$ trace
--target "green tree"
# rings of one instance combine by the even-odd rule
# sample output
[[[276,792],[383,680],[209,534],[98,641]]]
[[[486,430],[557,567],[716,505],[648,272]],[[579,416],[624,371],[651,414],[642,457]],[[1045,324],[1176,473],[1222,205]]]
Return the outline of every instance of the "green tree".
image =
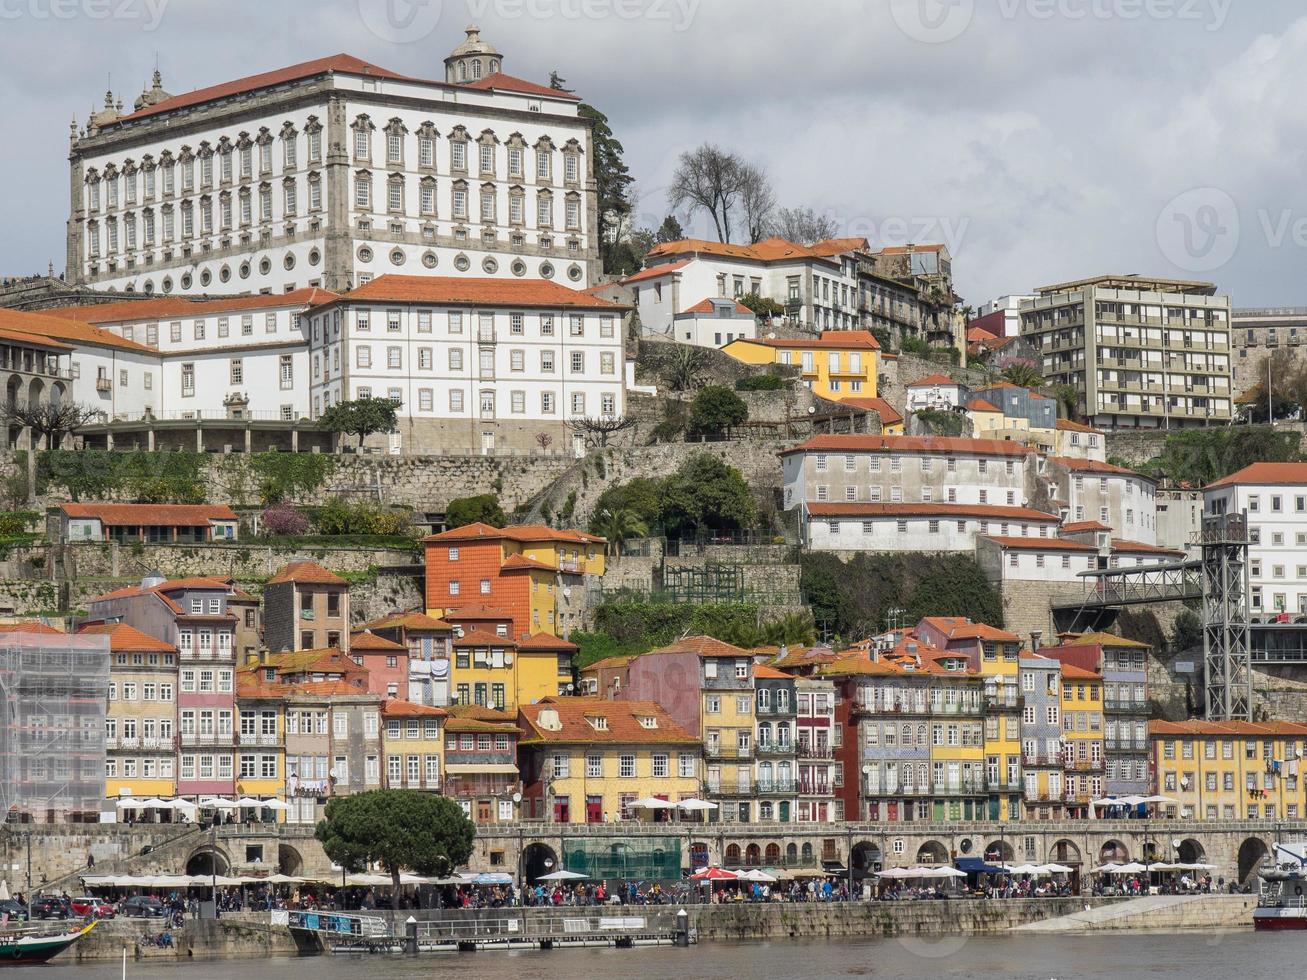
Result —
[[[690,345],[677,345],[663,370],[663,381],[672,391],[679,392],[691,390],[697,386],[708,368],[708,355],[703,348]]]
[[[484,494],[450,501],[446,511],[446,525],[450,530],[476,523],[482,523],[497,527],[503,527],[508,521],[496,494]]]
[[[814,617],[810,611],[787,613],[777,618],[767,621],[763,626],[764,642],[771,645],[804,646],[812,644],[815,638]]]
[[[654,478],[638,477],[626,483],[607,487],[598,498],[590,527],[593,533],[602,534],[603,514],[608,513],[627,512],[647,526],[654,526],[660,520],[663,492],[662,481]]]
[[[746,529],[755,525],[757,518],[757,506],[741,473],[709,453],[699,453],[687,460],[664,484],[663,522],[669,533],[689,534],[701,529],[726,530]]]
[[[1058,403],[1059,416],[1065,419],[1075,421],[1079,419],[1080,413],[1080,394],[1078,389],[1075,385],[1067,384],[1060,384],[1054,386],[1051,390],[1054,397]]]
[[[771,298],[761,296],[756,292],[751,292],[740,297],[738,301],[758,316],[771,317],[783,315],[786,307]]]
[[[1023,388],[1036,389],[1044,385],[1044,379],[1034,364],[1027,361],[1013,361],[1004,368],[1000,376],[1009,383]]]
[[[629,189],[634,180],[623,158],[624,148],[613,132],[606,115],[590,104],[582,103],[577,110],[579,116],[590,121],[592,126],[592,160],[597,202],[598,235],[604,272],[611,274],[630,274],[639,268],[628,245],[627,225],[633,210]],[[625,268],[617,268],[620,259]]]
[[[388,398],[370,397],[336,403],[324,411],[319,423],[320,428],[338,434],[357,435],[361,449],[368,435],[378,433],[390,433],[396,430],[399,404]]]
[[[619,559],[624,545],[627,540],[648,535],[648,525],[631,509],[619,509],[615,511],[605,510],[598,514],[592,525],[593,531],[606,539],[607,554]]]
[[[1174,621],[1170,641],[1172,651],[1179,653],[1201,646],[1203,631],[1201,618],[1195,611],[1186,608],[1179,613]]]
[[[446,876],[471,858],[475,827],[455,802],[447,797],[411,790],[387,789],[334,798],[328,804],[314,834],[328,857],[347,871],[359,873],[376,864],[392,877],[392,908],[399,909],[401,870],[406,869],[421,875]]]
[[[744,400],[731,389],[718,385],[711,385],[703,388],[697,393],[692,403],[690,413],[690,429],[694,434],[716,436],[728,433],[730,429],[748,421],[748,407]]]

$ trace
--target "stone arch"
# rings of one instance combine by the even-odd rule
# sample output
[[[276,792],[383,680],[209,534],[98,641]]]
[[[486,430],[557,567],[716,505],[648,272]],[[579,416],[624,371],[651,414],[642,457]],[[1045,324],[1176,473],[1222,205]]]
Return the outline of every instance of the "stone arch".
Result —
[[[917,851],[915,863],[921,865],[941,865],[949,862],[948,849],[940,842],[936,840],[928,840],[920,845]]]
[[[1179,862],[1189,864],[1206,863],[1206,854],[1205,849],[1201,842],[1193,838],[1185,838],[1179,842],[1177,850],[1177,858]]]
[[[1129,851],[1125,844],[1115,839],[1109,839],[1102,844],[1099,853],[1100,864],[1109,862],[1124,863],[1130,862]]]
[[[881,868],[883,856],[878,846],[874,842],[863,841],[854,845],[851,858],[853,870],[856,876],[860,873],[864,875],[872,873]]]
[[[767,844],[764,853],[764,858],[768,865],[777,865],[781,859],[781,846],[777,843],[773,842]]]
[[[56,381],[51,384],[49,400],[52,406],[59,406],[63,403],[68,394],[66,386],[62,381]]]
[[[755,867],[761,863],[761,849],[757,843],[749,843],[745,850],[745,864]]]
[[[1060,839],[1054,842],[1049,852],[1049,862],[1067,865],[1076,865],[1082,863],[1080,848],[1073,842],[1067,839]]]
[[[812,867],[814,864],[814,855],[813,846],[810,841],[806,841],[802,844],[801,859],[803,867]]]
[[[798,845],[792,842],[786,845],[785,857],[787,864],[796,865],[798,861]]]
[[[302,856],[297,849],[289,845],[283,843],[278,845],[278,872],[285,875],[296,876],[301,874],[304,864]]]
[[[1143,842],[1140,849],[1140,860],[1148,864],[1166,861],[1165,849],[1162,842],[1152,839],[1148,839]]]
[[[1238,851],[1238,882],[1243,885],[1256,873],[1258,868],[1269,853],[1269,847],[1261,838],[1251,837],[1244,840]]]
[[[557,853],[549,846],[540,842],[533,842],[524,849],[522,856],[522,873],[525,880],[528,884],[532,884],[543,875],[559,870]]]
[[[741,861],[741,853],[740,846],[734,842],[725,846],[724,857],[724,862],[728,865],[739,865]]]
[[[225,875],[229,873],[231,866],[230,858],[221,849],[206,845],[193,851],[187,860],[185,867],[186,874],[195,876],[214,875]]]
[[[1015,852],[1011,842],[1004,838],[991,840],[986,846],[983,855],[985,861],[990,862],[1013,863],[1015,856]]]

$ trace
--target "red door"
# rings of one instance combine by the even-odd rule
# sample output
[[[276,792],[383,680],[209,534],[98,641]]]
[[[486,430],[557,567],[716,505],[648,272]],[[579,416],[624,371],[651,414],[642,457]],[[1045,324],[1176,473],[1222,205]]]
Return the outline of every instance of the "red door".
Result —
[[[602,805],[602,797],[596,796],[588,796],[586,802],[586,823],[601,823],[603,820]]]
[[[570,814],[569,799],[566,797],[556,797],[554,805],[554,822],[565,824],[570,822]]]

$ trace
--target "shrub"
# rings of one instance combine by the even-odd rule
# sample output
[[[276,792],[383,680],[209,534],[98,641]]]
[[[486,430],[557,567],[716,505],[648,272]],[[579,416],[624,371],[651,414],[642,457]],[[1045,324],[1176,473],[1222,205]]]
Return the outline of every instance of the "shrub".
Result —
[[[292,504],[283,502],[270,507],[262,513],[259,524],[266,534],[280,536],[301,536],[308,533],[312,525],[308,518]]]
[[[695,397],[691,405],[689,425],[691,431],[697,434],[718,435],[746,422],[748,418],[748,408],[745,402],[734,392],[724,386],[712,385],[703,388]]]
[[[747,377],[737,380],[734,388],[738,391],[771,391],[785,389],[785,380],[775,374],[761,374]]]
[[[497,527],[501,527],[508,522],[496,494],[483,494],[476,496],[452,500],[446,510],[446,524],[448,528],[453,529],[480,522]]]

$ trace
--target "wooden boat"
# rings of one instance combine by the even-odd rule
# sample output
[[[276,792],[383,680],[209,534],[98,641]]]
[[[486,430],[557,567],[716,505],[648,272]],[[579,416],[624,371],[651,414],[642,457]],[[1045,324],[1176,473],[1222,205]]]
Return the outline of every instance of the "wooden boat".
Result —
[[[92,922],[75,931],[58,934],[10,933],[6,934],[0,933],[0,967],[14,965],[22,965],[46,962],[74,944],[83,937],[92,931],[96,923]]]

